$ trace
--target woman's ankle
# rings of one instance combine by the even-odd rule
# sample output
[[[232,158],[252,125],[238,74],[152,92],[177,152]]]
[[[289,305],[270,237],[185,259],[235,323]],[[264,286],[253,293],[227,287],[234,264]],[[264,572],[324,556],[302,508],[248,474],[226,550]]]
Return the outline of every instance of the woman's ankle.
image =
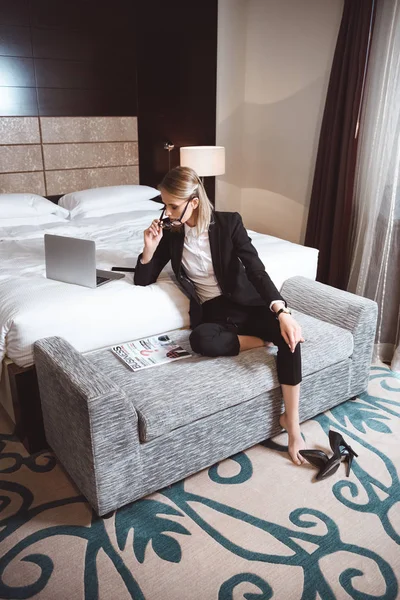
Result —
[[[285,411],[279,418],[279,422],[283,429],[287,431],[289,435],[293,435],[296,436],[300,434],[300,428],[299,415],[297,414],[288,416]]]

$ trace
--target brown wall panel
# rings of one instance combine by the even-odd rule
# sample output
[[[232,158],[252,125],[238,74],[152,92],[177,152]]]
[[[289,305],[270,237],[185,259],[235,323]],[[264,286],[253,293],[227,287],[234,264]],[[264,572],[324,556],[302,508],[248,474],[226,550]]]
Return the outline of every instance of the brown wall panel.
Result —
[[[29,58],[18,58],[6,56],[0,56],[0,86],[27,87],[35,87],[35,80],[33,60]]]
[[[171,11],[171,3],[160,0],[149,0],[138,3],[140,26],[137,31],[138,51],[137,65],[138,81],[138,107],[140,183],[156,186],[169,168],[169,153],[163,149],[164,141],[171,141],[177,148],[170,153],[171,167],[179,164],[179,147],[186,145],[215,145],[216,129],[217,0],[210,0],[201,4],[201,10],[196,11],[196,19],[193,18],[193,4],[184,0],[174,0]],[[214,198],[214,178],[205,178],[209,197]]]
[[[135,90],[89,90],[38,88],[37,90],[38,97],[39,111],[40,116],[122,116],[135,114],[136,98]]]
[[[28,192],[35,193],[39,195],[46,195],[44,180],[44,172],[28,172],[25,173],[0,174],[0,193],[17,193]]]
[[[61,28],[68,29],[72,28],[83,29],[90,29],[93,20],[96,12],[96,6],[102,2],[95,3],[91,1],[83,0],[30,0],[30,23],[32,27],[55,28]]]
[[[0,117],[0,193],[30,191],[44,195],[59,195],[68,191],[108,185],[122,185],[128,183],[138,183],[138,150],[136,117],[40,117]],[[78,143],[59,143],[63,139],[68,139],[68,135]],[[91,140],[105,140],[109,139],[114,141],[82,141],[82,139]],[[43,139],[53,140],[57,143],[45,143]]]
[[[38,171],[43,170],[43,164],[42,153],[40,145],[0,145],[0,172],[4,173]]]
[[[12,87],[0,87],[0,116],[33,116],[38,115],[37,93],[36,88]]]
[[[2,87],[15,88],[0,99],[0,115],[36,115],[73,116],[121,115],[136,116],[137,112],[135,24],[136,0],[113,0],[112,5],[94,0],[0,0],[0,93],[4,94]],[[31,92],[19,94],[17,88],[35,88],[35,99]],[[91,93],[90,90],[102,90],[98,93]],[[51,90],[60,90],[59,94]]]
[[[41,29],[32,27],[31,32],[32,38],[33,56],[37,58],[69,59],[74,60],[94,60],[96,57],[97,46],[93,44],[93,38],[87,34],[84,30]]]
[[[11,144],[40,144],[39,120],[37,117],[0,117],[0,145]]]
[[[88,62],[66,60],[40,59],[35,59],[36,77],[37,87],[42,88],[79,89],[98,89],[102,87],[101,82],[103,78],[97,74],[93,64]]]
[[[97,142],[130,141],[137,141],[137,117],[78,117],[40,117],[42,137],[43,143]]]
[[[138,170],[138,166],[129,166],[127,167],[113,167],[56,171],[50,171],[46,172],[47,189],[47,195],[52,195],[63,194],[79,190],[105,186],[127,184],[139,184]]]
[[[32,49],[30,35],[29,27],[20,27],[2,24],[0,19],[0,56],[28,57],[32,56]]]
[[[138,157],[137,142],[109,142],[105,143],[92,143],[46,144],[43,146],[45,170],[83,168],[127,165],[136,165],[138,162]]]
[[[215,144],[217,29],[217,0],[212,0],[199,4],[193,19],[193,3],[183,0],[114,0],[106,3],[95,0],[0,0],[0,22],[5,32],[0,52],[0,104],[0,116],[61,116],[66,117],[139,116],[140,183],[157,185],[170,166],[179,164],[179,146]],[[176,149],[170,153],[162,149],[166,141],[174,142]],[[213,198],[213,177],[205,182]],[[28,30],[32,41],[30,50],[26,34]],[[15,59],[13,51],[21,57]]]
[[[135,66],[135,62],[128,62],[135,58],[134,19],[130,23],[131,31],[124,31],[119,28],[115,30],[109,28],[92,30],[64,29],[31,28],[33,56],[37,58],[67,59],[74,60],[102,62],[107,59],[115,64],[123,63],[128,64],[131,68]]]
[[[0,22],[4,25],[29,25],[29,11],[28,0],[0,0]]]
[[[44,144],[55,143],[88,142],[96,142],[137,141],[138,137],[137,132],[137,117],[40,117],[42,139]]]
[[[78,29],[92,31],[100,28],[104,30],[113,29],[132,31],[136,10],[137,1],[141,2],[144,0],[115,0],[111,3],[94,0],[30,0],[30,23],[32,27],[68,29]]]
[[[57,59],[35,59],[36,79],[37,88],[81,89],[102,89],[110,91],[133,87],[132,83],[131,66],[121,62],[116,63],[108,57],[102,61],[101,66],[96,62],[86,62],[74,60]]]

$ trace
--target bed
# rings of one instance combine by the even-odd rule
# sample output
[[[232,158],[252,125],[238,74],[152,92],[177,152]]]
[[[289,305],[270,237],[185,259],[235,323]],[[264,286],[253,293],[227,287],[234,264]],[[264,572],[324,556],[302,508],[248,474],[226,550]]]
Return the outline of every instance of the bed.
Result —
[[[3,203],[0,210],[0,401],[16,424],[16,433],[31,453],[44,447],[44,437],[40,401],[32,352],[33,344],[37,339],[53,335],[63,336],[80,351],[88,351],[144,336],[189,326],[188,300],[175,284],[171,269],[167,265],[156,284],[146,287],[134,287],[131,272],[123,280],[111,282],[94,290],[48,280],[45,276],[43,235],[47,232],[96,240],[98,267],[107,269],[113,266],[134,266],[143,244],[143,230],[157,214],[160,204],[151,200],[158,192],[152,188],[152,194],[138,195],[132,208],[130,195],[127,209],[123,188],[136,185],[142,193],[145,186],[139,186],[139,150],[136,117],[2,117],[0,124],[3,134],[1,146],[7,150],[8,164],[0,166],[0,195],[15,192],[33,192],[41,197],[38,201],[40,215],[22,223],[18,220],[5,221],[5,215],[18,218],[19,212],[13,198],[5,212]],[[270,275],[278,288],[291,276],[300,274],[315,280],[318,254],[316,250],[265,235],[249,232]],[[51,197],[51,203],[43,197]]]
[[[0,350],[0,359],[7,356],[20,367],[27,367],[33,364],[32,344],[35,340],[50,335],[59,335],[66,338],[75,346],[83,351],[110,345],[117,342],[158,332],[166,327],[179,328],[188,326],[187,299],[174,283],[168,269],[162,273],[157,284],[147,287],[133,286],[133,273],[127,273],[123,280],[114,281],[95,289],[46,279],[44,259],[44,233],[96,240],[97,268],[104,269],[119,266],[133,267],[143,246],[143,231],[159,212],[159,205],[154,204],[154,208],[149,206],[148,210],[38,226],[13,228],[0,228]]]
[[[105,270],[115,266],[133,267],[143,246],[143,231],[159,212],[160,204],[149,199],[135,205],[135,210],[113,214],[56,219],[50,222],[33,222],[19,226],[11,225],[0,226],[0,357],[2,366],[1,389],[1,402],[17,426],[17,432],[31,452],[43,447],[43,433],[41,426],[40,404],[33,365],[33,345],[36,339],[59,334],[80,351],[88,351],[149,335],[189,326],[189,301],[176,285],[170,265],[166,267],[155,284],[145,287],[133,286],[133,273],[127,273],[123,280],[114,281],[95,289],[54,281],[46,278],[45,272],[43,236],[45,232],[95,240],[97,267]],[[315,280],[318,251],[274,237],[249,231],[250,236],[275,285],[280,289],[284,281],[294,275],[302,275]]]
[[[59,335],[65,338],[80,351],[88,351],[131,339],[188,326],[188,300],[176,285],[170,265],[166,267],[155,284],[145,287],[133,286],[133,273],[127,273],[123,280],[114,281],[95,289],[87,288],[46,279],[44,259],[44,233],[49,232],[54,234],[96,240],[97,268],[106,269],[116,266],[133,267],[143,246],[143,231],[159,213],[159,204],[149,201],[147,210],[46,224],[17,227],[0,227],[0,359],[7,357],[20,367],[30,367],[33,363],[33,344],[36,339],[52,335]],[[317,260],[317,250],[251,231],[250,236],[274,283],[280,289],[284,281],[295,274],[315,279]]]

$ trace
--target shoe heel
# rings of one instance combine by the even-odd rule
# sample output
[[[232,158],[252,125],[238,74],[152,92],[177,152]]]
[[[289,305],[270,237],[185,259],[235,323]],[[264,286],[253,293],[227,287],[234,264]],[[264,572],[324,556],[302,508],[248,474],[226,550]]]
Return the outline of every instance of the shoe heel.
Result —
[[[358,457],[358,454],[349,446],[347,446],[347,448],[350,454],[354,457]]]
[[[353,460],[354,457],[352,452],[349,452],[345,459],[346,467],[346,477],[349,477]]]
[[[329,440],[332,451],[335,453],[339,452],[342,456],[346,454],[346,451],[354,457],[358,457],[358,455],[344,439],[342,435],[338,432],[330,429],[329,434]],[[342,446],[343,450],[340,449]]]

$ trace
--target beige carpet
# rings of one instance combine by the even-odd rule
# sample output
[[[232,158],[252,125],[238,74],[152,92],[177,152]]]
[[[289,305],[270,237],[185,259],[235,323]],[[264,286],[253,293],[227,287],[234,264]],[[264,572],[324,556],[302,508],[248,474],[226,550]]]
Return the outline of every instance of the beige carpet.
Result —
[[[399,597],[400,555],[400,381],[383,364],[372,367],[368,393],[304,424],[302,428],[308,446],[330,452],[327,434],[330,429],[338,430],[359,455],[349,478],[345,478],[345,464],[328,480],[315,482],[316,469],[308,464],[298,468],[290,463],[285,452],[260,445],[118,511],[111,519],[96,519],[82,497],[50,453],[30,457],[12,435],[4,416],[0,421],[0,598],[34,598],[50,600],[98,599],[103,600],[227,600],[358,599],[393,599]],[[283,433],[274,440],[277,444],[285,444]]]

